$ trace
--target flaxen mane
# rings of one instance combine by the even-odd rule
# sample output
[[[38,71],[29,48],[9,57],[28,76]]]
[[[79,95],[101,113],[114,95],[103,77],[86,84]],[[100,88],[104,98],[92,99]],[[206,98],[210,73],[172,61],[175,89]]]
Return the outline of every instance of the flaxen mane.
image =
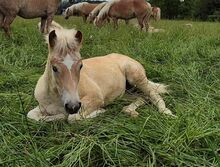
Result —
[[[106,5],[101,9],[97,17],[97,20],[103,19],[108,13],[112,5],[115,4],[115,3],[121,1],[119,0],[110,0],[112,1],[108,1]]]
[[[97,5],[91,13],[91,16],[94,17],[96,17],[99,13],[102,8],[108,3],[106,2],[102,2],[104,3],[100,3],[98,6]]]
[[[81,46],[79,46],[79,44],[75,36],[77,32],[75,29],[66,29],[62,27],[62,26],[55,22],[53,22],[52,26],[50,28],[50,32],[54,30],[57,36],[55,48],[54,46],[53,50],[54,52],[59,53],[68,50],[73,50],[77,52],[80,50]],[[48,41],[49,39],[47,34],[45,37],[47,43],[49,43]],[[79,55],[75,55],[79,58],[81,58],[80,54],[77,54]]]

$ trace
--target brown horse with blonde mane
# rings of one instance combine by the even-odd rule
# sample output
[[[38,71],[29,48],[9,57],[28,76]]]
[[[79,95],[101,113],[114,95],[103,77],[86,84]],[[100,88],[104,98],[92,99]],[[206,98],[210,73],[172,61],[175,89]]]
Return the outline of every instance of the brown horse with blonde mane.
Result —
[[[94,4],[86,2],[80,2],[82,3],[78,3],[73,5],[69,7],[64,11],[64,15],[65,19],[68,19],[70,16],[79,15],[83,17],[84,22],[86,22],[87,18],[89,15],[98,4]]]
[[[102,26],[103,22],[108,16],[112,18],[114,23],[114,27],[116,28],[118,27],[117,20],[120,19],[129,20],[133,18],[137,18],[141,31],[145,24],[146,28],[147,31],[149,27],[149,23],[151,15],[151,6],[143,0],[113,0],[111,1],[110,1],[102,8],[97,17],[95,21],[95,23],[98,27],[101,26]]]
[[[50,26],[54,16],[56,12],[61,1],[62,0],[0,0],[0,27],[2,27],[7,35],[9,36],[10,32],[10,25],[13,21],[17,15],[21,17],[26,19],[30,19],[34,18],[41,17],[41,32],[47,32],[48,34],[48,29]]]
[[[127,83],[141,90],[144,94],[146,99],[150,100],[159,110],[162,113],[172,115],[172,112],[167,108],[163,99],[160,95],[167,92],[165,85],[152,82],[146,76],[144,67],[137,61],[127,56],[115,53],[104,56],[90,58],[81,61],[80,50],[82,43],[82,33],[73,29],[69,30],[65,29],[60,26],[56,29],[56,24],[54,24],[56,30],[52,30],[47,38],[49,51],[47,62],[44,74],[40,78],[37,83],[35,90],[35,97],[39,104],[36,108],[28,112],[28,118],[38,121],[68,120],[69,123],[86,118],[91,118],[95,117],[99,114],[105,112],[104,107],[125,93]],[[137,100],[129,105],[124,107],[122,111],[134,117],[138,115],[137,108],[145,104],[145,100],[139,97]]]

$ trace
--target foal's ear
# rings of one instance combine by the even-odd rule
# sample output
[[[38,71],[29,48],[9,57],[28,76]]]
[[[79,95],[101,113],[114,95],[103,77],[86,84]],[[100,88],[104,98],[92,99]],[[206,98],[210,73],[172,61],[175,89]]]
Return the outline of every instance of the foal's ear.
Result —
[[[82,31],[77,31],[77,34],[76,32],[75,37],[78,43],[81,44],[83,36],[81,32]]]
[[[55,45],[56,44],[57,36],[55,32],[55,30],[54,30],[50,32],[49,35],[49,44],[52,49]]]

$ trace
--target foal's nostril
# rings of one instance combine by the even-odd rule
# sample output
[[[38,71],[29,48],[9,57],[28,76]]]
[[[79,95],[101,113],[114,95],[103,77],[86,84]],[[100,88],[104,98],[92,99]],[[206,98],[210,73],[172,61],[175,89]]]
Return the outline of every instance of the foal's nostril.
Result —
[[[74,105],[70,103],[66,103],[65,105],[65,109],[67,113],[71,114],[75,114],[78,113],[79,110],[81,106],[81,102],[78,103]]]
[[[81,106],[81,102],[77,103],[79,104],[74,105],[73,109],[74,111],[74,113],[78,113],[79,110]]]

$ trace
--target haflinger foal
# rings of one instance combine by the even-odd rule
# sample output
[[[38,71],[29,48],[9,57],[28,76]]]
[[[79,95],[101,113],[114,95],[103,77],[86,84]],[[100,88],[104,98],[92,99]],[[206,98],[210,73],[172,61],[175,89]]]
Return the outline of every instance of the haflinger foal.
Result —
[[[40,105],[28,112],[27,117],[37,121],[44,121],[67,120],[70,124],[77,120],[96,117],[99,114],[105,112],[104,107],[118,97],[124,94],[126,89],[126,82],[141,90],[150,101],[158,108],[161,113],[172,115],[172,112],[167,108],[163,99],[159,94],[166,93],[166,85],[154,83],[147,79],[143,66],[138,62],[127,56],[115,53],[104,56],[96,57],[83,60],[81,59],[80,50],[82,43],[82,33],[73,29],[69,30],[59,27],[59,28],[51,31],[48,36],[48,44],[49,52],[45,71],[38,81],[35,90],[35,97]],[[139,98],[137,100],[129,105],[124,107],[122,111],[134,117],[138,115],[137,108],[145,103],[143,99]]]

